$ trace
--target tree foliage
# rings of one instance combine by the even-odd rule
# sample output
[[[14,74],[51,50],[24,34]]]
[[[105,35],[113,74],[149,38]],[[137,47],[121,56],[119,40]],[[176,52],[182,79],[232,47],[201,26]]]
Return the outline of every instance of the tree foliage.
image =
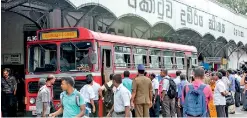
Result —
[[[216,0],[223,4],[227,5],[228,6],[236,12],[240,14],[247,15],[247,0]]]

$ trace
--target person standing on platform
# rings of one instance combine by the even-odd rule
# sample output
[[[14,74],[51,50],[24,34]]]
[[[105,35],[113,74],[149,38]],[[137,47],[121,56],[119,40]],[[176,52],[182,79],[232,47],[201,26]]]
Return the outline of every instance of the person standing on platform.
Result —
[[[222,79],[222,83],[223,82],[225,86],[227,91],[229,91],[231,83],[230,82],[227,76],[227,74],[226,70],[222,69],[218,70],[218,72],[219,72],[223,75]],[[228,117],[229,113],[228,115],[228,107],[230,107],[226,105],[225,108],[226,117]]]
[[[133,81],[129,78],[130,72],[128,71],[124,71],[123,76],[124,74],[124,79],[121,81],[123,81],[123,85],[132,93],[132,83]]]
[[[160,98],[158,90],[159,88],[159,83],[157,79],[155,78],[156,76],[153,72],[150,76],[151,82],[152,80],[153,94],[153,106],[151,107],[149,113],[150,111],[150,117],[159,117],[160,107]]]
[[[113,83],[116,88],[116,91],[114,91],[114,102],[113,106],[109,112],[107,116],[108,117],[112,116],[113,117],[131,117],[130,106],[131,93],[129,91],[125,86],[123,86],[122,82],[122,78],[120,74],[117,74],[113,76]]]
[[[180,110],[178,111],[181,111],[177,113],[178,118],[179,117],[183,117],[183,108],[182,99],[182,95],[183,89],[185,85],[189,84],[189,83],[186,78],[186,75],[185,74],[181,74],[180,76],[181,82],[178,86],[178,102],[177,103]]]
[[[81,94],[84,98],[86,105],[86,110],[85,115],[89,117],[92,117],[92,114],[95,113],[95,106],[94,101],[95,95],[92,85],[93,87],[93,79],[91,74],[89,74],[86,76],[87,84],[82,87],[80,91]]]
[[[230,89],[229,90],[233,97],[235,97],[235,90],[236,92],[235,87],[235,76],[233,71],[231,70],[227,70],[227,74],[230,82],[231,84],[230,85]],[[235,104],[230,106],[229,105],[228,112],[231,114],[235,114]]]
[[[64,118],[79,117],[83,117],[85,112],[85,103],[84,99],[80,93],[74,88],[74,84],[75,84],[74,78],[70,77],[62,77],[61,80],[61,87],[63,91],[60,95],[60,99],[61,103],[62,106],[55,112],[50,114],[49,116],[51,117],[55,117],[61,114],[63,114],[63,116]]]
[[[149,117],[149,109],[152,105],[152,83],[150,79],[148,77],[144,76],[145,69],[144,65],[140,64],[139,66],[138,64],[138,74],[139,76],[133,80],[132,91],[131,106],[135,108],[135,116],[138,117]]]
[[[225,108],[226,103],[226,99],[225,96],[228,95],[228,91],[227,91],[225,86],[222,80],[223,75],[219,72],[217,72],[216,75],[216,86],[214,92],[214,104],[216,105],[217,117],[226,117]]]
[[[175,117],[175,111],[176,113],[175,105],[175,101],[177,86],[175,82],[168,76],[166,75],[168,75],[168,71],[166,70],[161,70],[160,74],[161,74],[162,77],[164,77],[162,85],[162,93],[161,97],[162,105],[162,116],[165,117]],[[170,88],[174,88],[174,92],[172,92],[174,96],[172,97],[169,96],[172,94],[169,94]]]
[[[10,76],[10,70],[11,69],[7,68],[3,70],[3,77],[1,79],[1,94],[2,96],[1,101],[2,105],[1,103],[1,109],[3,113],[3,117],[15,117],[16,115],[15,108],[16,110],[16,98],[17,84],[16,80],[14,76]]]
[[[176,93],[177,93],[175,98],[175,102],[176,112],[178,117],[183,117],[179,115],[181,115],[180,107],[178,105],[178,87],[180,86],[177,86],[181,83],[181,79],[180,76],[182,72],[180,71],[176,71],[176,78],[174,80],[175,84],[176,82],[177,88]]]
[[[50,105],[51,96],[49,88],[46,85],[46,80],[44,79],[40,79],[38,85],[39,85],[39,89],[38,94],[36,100],[36,111],[37,117],[47,117],[50,113],[50,109],[51,105],[50,107],[51,103]]]
[[[103,98],[102,94],[100,94],[100,85],[94,81],[93,80],[93,85],[92,85],[94,92],[95,96],[93,100],[94,100],[95,108],[95,113],[93,113],[93,117],[98,117],[99,105],[99,97]]]

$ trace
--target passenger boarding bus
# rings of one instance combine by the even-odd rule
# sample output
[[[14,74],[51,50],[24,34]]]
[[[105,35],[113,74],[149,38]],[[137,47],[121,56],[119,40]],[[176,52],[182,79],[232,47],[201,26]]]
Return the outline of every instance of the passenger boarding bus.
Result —
[[[136,68],[138,64],[144,64],[148,73],[152,73],[159,74],[161,69],[168,69],[168,74],[174,77],[177,70],[180,70],[184,73],[188,74],[192,66],[197,66],[197,49],[193,46],[183,45],[171,43],[134,38],[101,33],[95,32],[82,27],[78,28],[47,29],[38,31],[36,39],[27,41],[27,52],[25,84],[25,91],[26,93],[25,100],[27,115],[35,115],[36,106],[34,105],[38,90],[38,80],[41,78],[46,78],[48,74],[54,74],[57,79],[53,87],[54,99],[54,103],[57,110],[61,105],[59,102],[61,90],[60,85],[61,82],[59,78],[67,76],[72,76],[75,80],[75,89],[80,90],[86,83],[86,74],[92,74],[94,81],[101,85],[108,81],[110,73],[118,73],[122,74],[125,70],[129,70],[131,74],[131,78],[134,78],[137,74],[137,70]],[[103,116],[103,103],[101,99],[99,102],[99,116]]]

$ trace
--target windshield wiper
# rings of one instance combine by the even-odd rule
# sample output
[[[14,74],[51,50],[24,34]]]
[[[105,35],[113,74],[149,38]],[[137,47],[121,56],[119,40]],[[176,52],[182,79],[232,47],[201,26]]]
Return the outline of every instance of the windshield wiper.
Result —
[[[79,49],[70,39],[69,41],[78,51]]]
[[[38,44],[42,49],[42,50],[46,50],[45,49],[42,45]]]

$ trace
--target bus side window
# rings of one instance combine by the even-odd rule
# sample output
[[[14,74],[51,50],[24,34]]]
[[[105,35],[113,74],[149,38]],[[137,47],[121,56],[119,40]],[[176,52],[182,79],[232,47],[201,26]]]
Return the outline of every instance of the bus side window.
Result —
[[[131,67],[130,60],[131,51],[131,47],[123,46],[115,46],[115,66],[118,68],[129,68]]]
[[[197,55],[198,54],[194,53],[192,55],[192,64],[190,65],[197,66],[198,65],[197,60]]]
[[[176,59],[175,57],[176,61],[177,69],[184,69],[184,52],[175,52]]]
[[[133,53],[134,55],[133,60],[134,58],[135,67],[136,67],[140,64],[144,64],[142,65],[147,66],[147,55],[146,57],[147,53],[147,49],[138,47],[139,48],[133,48]]]
[[[163,62],[164,66],[163,64],[164,68],[168,69],[172,69],[172,65],[174,61],[173,60],[173,53],[174,52],[170,51],[166,50],[168,51],[163,51]]]
[[[160,58],[161,54],[161,51],[157,49],[150,49],[150,53],[149,60],[150,68],[161,68],[161,56]]]

